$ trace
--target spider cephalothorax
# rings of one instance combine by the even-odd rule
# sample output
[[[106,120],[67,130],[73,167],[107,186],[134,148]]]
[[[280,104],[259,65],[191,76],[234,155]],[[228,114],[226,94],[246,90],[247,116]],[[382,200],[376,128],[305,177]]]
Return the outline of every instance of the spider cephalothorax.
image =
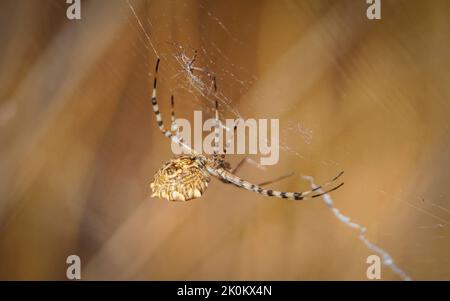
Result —
[[[187,201],[192,199],[201,197],[203,193],[206,189],[210,180],[209,174],[205,168],[201,157],[189,156],[189,155],[176,157],[166,162],[160,170],[158,170],[154,176],[154,180],[150,185],[153,193],[152,196],[156,196],[171,201]]]

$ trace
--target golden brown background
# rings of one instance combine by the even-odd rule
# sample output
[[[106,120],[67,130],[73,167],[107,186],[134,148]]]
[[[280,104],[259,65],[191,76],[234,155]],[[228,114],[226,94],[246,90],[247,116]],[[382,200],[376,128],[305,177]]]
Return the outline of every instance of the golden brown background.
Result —
[[[164,117],[168,117],[167,99],[172,91],[177,95],[176,111],[180,117],[192,119],[194,109],[211,115],[209,102],[188,89],[175,60],[176,45],[182,45],[190,55],[193,49],[199,50],[199,62],[216,72],[221,93],[230,101],[230,108],[222,107],[223,117],[233,117],[232,108],[246,118],[280,118],[281,151],[279,164],[263,171],[247,164],[239,174],[257,183],[294,170],[297,176],[273,185],[284,190],[306,190],[309,184],[298,177],[302,174],[314,176],[317,182],[323,182],[344,168],[346,186],[332,194],[337,207],[354,220],[368,227],[367,237],[390,252],[398,265],[414,279],[450,279],[450,120],[450,1],[382,0],[382,21],[367,21],[365,0],[324,1],[129,1],[82,0],[82,20],[68,21],[65,1],[10,0],[0,2],[0,279],[65,279],[67,255],[76,254],[82,258],[82,279],[362,279],[366,279],[366,257],[372,253],[357,238],[358,233],[339,222],[320,200],[298,202],[267,198],[214,181],[203,198],[185,203],[172,203],[149,197],[149,181],[161,164],[172,156],[169,141],[158,132],[149,101],[155,54],[152,44],[162,59],[159,97]],[[383,266],[382,279],[400,279]],[[301,129],[311,130],[312,136],[306,138]],[[234,165],[243,156],[230,156]]]

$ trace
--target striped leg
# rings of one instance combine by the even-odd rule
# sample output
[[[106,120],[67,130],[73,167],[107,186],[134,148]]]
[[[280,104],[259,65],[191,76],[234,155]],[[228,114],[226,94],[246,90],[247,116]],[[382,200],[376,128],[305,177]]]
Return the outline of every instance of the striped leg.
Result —
[[[219,115],[218,106],[218,101],[216,98],[215,103],[215,111],[214,138],[214,143],[213,154],[214,158],[216,158],[219,151],[219,139],[220,131],[219,133],[220,127]]]
[[[343,185],[343,182],[336,186],[323,192],[315,194],[313,193],[315,192],[323,187],[327,186],[339,178],[344,172],[339,173],[336,177],[324,184],[311,190],[306,191],[302,192],[285,192],[269,189],[265,189],[258,185],[253,184],[238,177],[223,169],[214,170],[208,169],[209,172],[214,175],[233,184],[238,187],[267,196],[271,196],[281,198],[296,200],[302,200],[308,198],[313,198],[321,196],[337,189]]]
[[[171,130],[174,131],[177,129],[173,129],[176,127],[175,118],[174,101],[174,95],[171,95]]]
[[[216,77],[211,75],[208,71],[208,77],[210,77],[211,78],[212,76],[212,87],[215,94],[217,91],[217,86]],[[211,87],[210,90],[211,92]]]
[[[214,133],[215,131],[214,138],[214,157],[216,158],[219,151],[219,144],[218,146],[219,140],[219,136],[220,124],[218,106],[218,101],[216,98],[215,103],[215,120]],[[216,79],[215,76],[211,79],[213,80],[213,84],[214,92],[218,92],[217,91]]]
[[[158,127],[163,134],[174,142],[178,144],[187,149],[192,153],[195,153],[190,147],[184,144],[182,139],[179,137],[178,132],[174,134],[169,130],[167,130],[164,126],[163,120],[159,108],[156,95],[157,89],[157,78],[159,67],[160,59],[158,58],[155,69],[155,74],[152,95],[152,99],[151,97],[153,111],[155,115]],[[172,110],[171,114],[172,126],[173,127],[175,123],[174,100],[173,94],[171,97],[171,106]]]
[[[174,106],[174,97],[175,96],[171,95],[171,131],[176,134],[175,135],[178,140],[180,145],[183,143],[183,138],[180,136],[179,127],[176,123],[175,113]]]
[[[233,127],[233,133],[229,139],[227,139],[225,146],[223,149],[223,154],[221,155],[221,159],[224,160],[227,152],[227,150],[230,146],[231,140],[234,139],[235,133],[236,133],[237,125],[239,121],[239,118],[235,123]],[[226,132],[227,131],[232,131],[223,125],[221,125],[221,128],[224,128]]]
[[[159,108],[156,96],[157,88],[157,77],[159,66],[160,60],[158,57],[157,62],[155,69],[155,74],[151,102],[152,100],[152,107],[156,118],[157,124],[160,130],[165,136],[170,138],[173,136],[171,132],[165,129],[162,118]]]

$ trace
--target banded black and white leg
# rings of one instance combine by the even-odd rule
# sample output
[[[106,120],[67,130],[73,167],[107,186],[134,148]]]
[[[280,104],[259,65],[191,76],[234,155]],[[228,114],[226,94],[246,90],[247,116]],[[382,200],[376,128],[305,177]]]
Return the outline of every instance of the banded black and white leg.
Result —
[[[171,130],[167,130],[164,125],[163,119],[160,111],[157,99],[157,82],[160,59],[158,58],[156,63],[154,79],[152,94],[151,103],[152,101],[152,108],[155,115],[156,120],[158,127],[163,134],[165,136],[169,138],[174,142],[182,146],[192,153],[193,153],[193,150],[185,144],[184,145],[183,140],[179,135],[178,128],[175,122],[174,99],[173,94],[171,97]]]
[[[210,171],[221,179],[234,185],[247,190],[253,192],[266,196],[296,200],[302,200],[308,198],[312,198],[319,197],[323,195],[332,192],[340,187],[345,184],[342,183],[323,192],[315,193],[320,189],[328,186],[339,178],[343,173],[343,172],[340,173],[335,177],[326,183],[311,190],[300,192],[285,192],[271,189],[267,189],[263,188],[259,185],[253,184],[231,173],[224,169],[218,169],[220,170]]]
[[[218,108],[218,102],[216,98],[215,103],[215,110],[214,129],[214,136],[213,153],[213,157],[216,158],[217,158],[219,152],[219,148],[220,128],[219,113]]]

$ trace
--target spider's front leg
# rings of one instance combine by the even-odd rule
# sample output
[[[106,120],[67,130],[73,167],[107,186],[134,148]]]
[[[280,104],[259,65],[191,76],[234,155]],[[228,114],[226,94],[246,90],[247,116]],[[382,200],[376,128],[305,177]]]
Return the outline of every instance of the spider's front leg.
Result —
[[[158,127],[164,136],[168,137],[173,142],[179,145],[185,149],[191,154],[196,154],[196,152],[189,146],[184,143],[182,138],[179,133],[177,125],[175,121],[174,102],[174,95],[171,96],[171,119],[172,123],[171,124],[170,129],[166,129],[164,125],[163,119],[160,111],[157,99],[157,83],[160,60],[158,57],[156,64],[152,94],[151,100],[153,112],[154,112],[156,120]]]

